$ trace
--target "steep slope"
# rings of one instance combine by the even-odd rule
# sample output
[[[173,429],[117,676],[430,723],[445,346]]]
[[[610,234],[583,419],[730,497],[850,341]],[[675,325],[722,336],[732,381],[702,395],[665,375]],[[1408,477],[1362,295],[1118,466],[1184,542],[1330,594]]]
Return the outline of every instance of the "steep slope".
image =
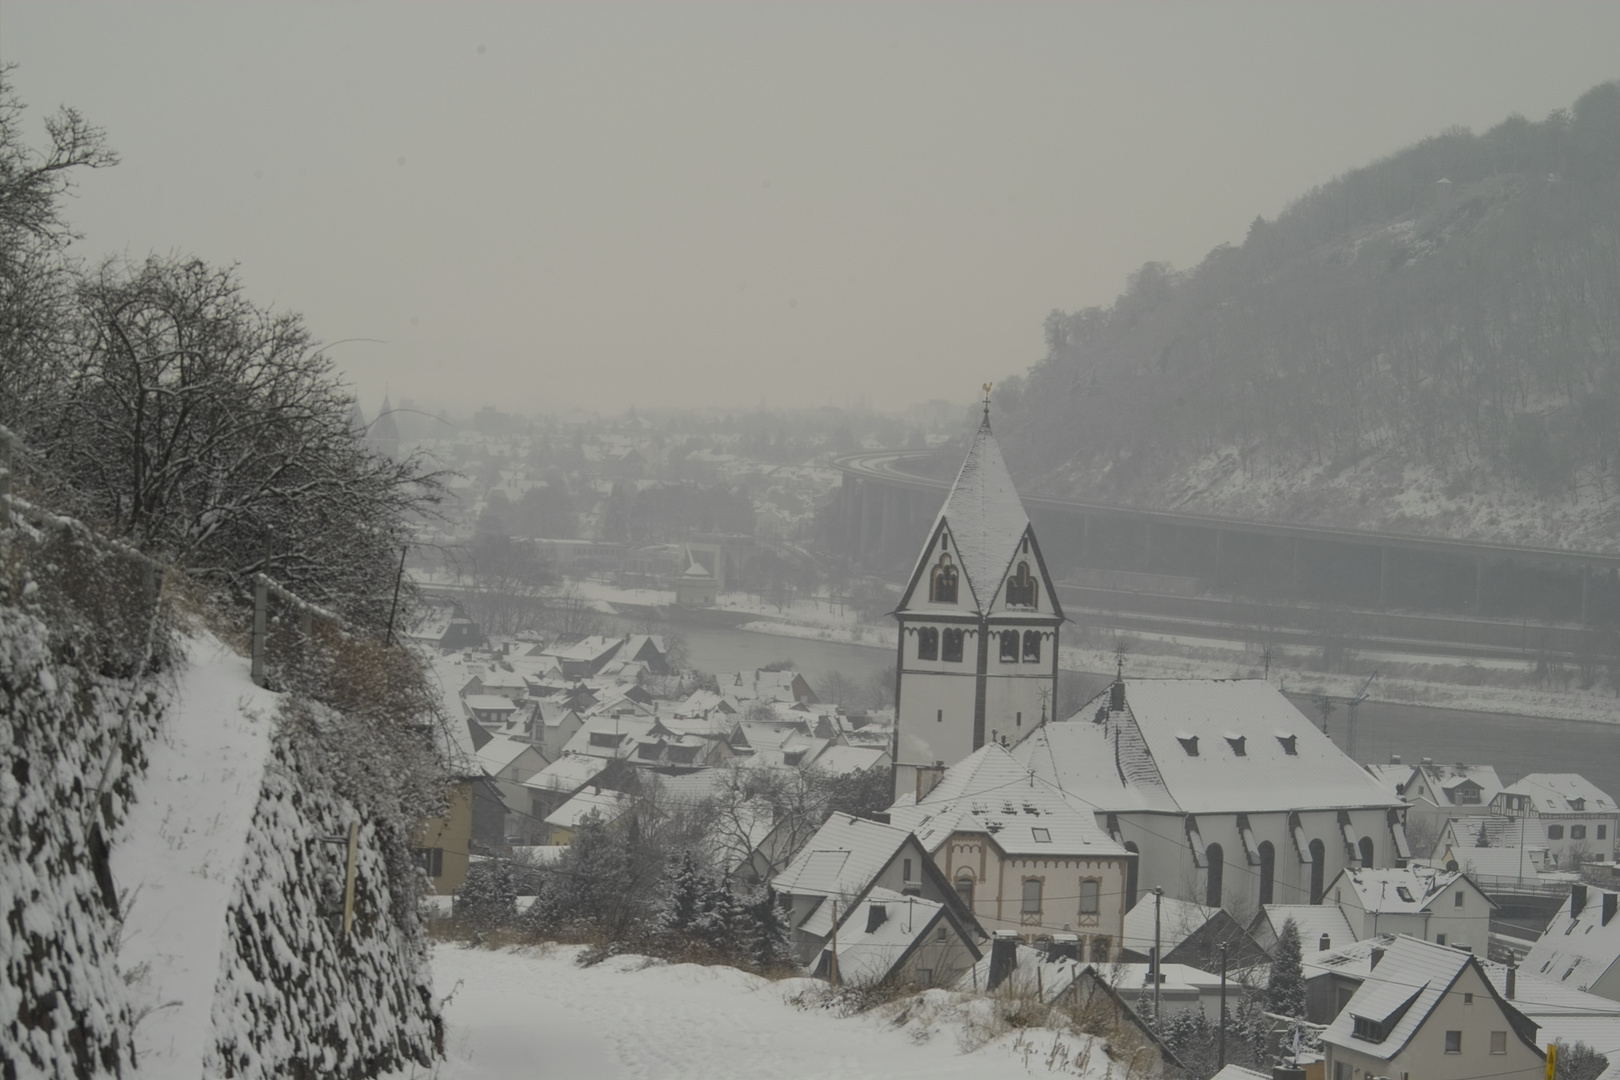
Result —
[[[996,393],[1009,460],[1031,490],[1136,504],[1351,526],[1384,527],[1495,539],[1612,547],[1620,487],[1620,83],[1609,83],[1538,124],[1513,117],[1482,136],[1451,130],[1309,192],[1271,223],[1257,218],[1241,246],[1221,245],[1197,267],[1179,274],[1160,264],[1144,265],[1112,307],[1050,316],[1047,357]]]

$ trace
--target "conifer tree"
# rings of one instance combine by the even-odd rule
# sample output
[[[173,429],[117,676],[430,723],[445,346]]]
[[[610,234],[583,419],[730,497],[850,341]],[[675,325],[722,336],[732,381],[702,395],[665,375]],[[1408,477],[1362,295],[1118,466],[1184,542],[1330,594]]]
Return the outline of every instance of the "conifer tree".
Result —
[[[669,877],[669,895],[659,919],[659,929],[661,933],[678,935],[689,932],[699,912],[703,897],[704,885],[703,876],[691,854],[688,850],[681,855]]]
[[[454,898],[452,909],[455,916],[468,928],[478,932],[484,932],[509,924],[516,915],[516,894],[509,864],[503,860],[488,860],[470,865],[463,887]]]
[[[1291,917],[1283,924],[1274,953],[1266,992],[1267,1010],[1273,1013],[1291,1017],[1303,1017],[1305,1013],[1305,991],[1299,930]]]

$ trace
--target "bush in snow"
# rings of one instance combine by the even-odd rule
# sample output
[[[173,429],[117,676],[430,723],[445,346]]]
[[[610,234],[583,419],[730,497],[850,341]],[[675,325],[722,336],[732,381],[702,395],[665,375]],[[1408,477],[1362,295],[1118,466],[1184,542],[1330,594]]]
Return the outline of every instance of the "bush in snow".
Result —
[[[453,914],[465,928],[477,932],[484,932],[509,925],[514,921],[516,914],[516,896],[510,864],[502,860],[484,860],[470,865],[462,889],[454,898]]]

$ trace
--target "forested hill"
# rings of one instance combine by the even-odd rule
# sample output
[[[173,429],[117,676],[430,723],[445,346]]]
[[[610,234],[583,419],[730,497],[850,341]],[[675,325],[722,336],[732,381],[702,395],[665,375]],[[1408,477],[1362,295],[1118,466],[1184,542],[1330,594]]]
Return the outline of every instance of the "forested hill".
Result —
[[[997,431],[1026,490],[1163,508],[1534,543],[1620,549],[1620,272],[1620,83],[1612,81],[1538,123],[1513,116],[1482,135],[1451,129],[1324,185],[1299,198],[1273,221],[1256,218],[1242,244],[1217,246],[1196,268],[1178,272],[1159,262],[1142,266],[1112,306],[1049,316],[1047,358],[996,390]]]

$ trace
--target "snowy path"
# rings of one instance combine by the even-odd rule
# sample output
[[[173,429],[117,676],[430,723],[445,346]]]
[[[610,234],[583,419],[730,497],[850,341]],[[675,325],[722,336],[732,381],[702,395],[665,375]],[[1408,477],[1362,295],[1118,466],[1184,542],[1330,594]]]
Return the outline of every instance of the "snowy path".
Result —
[[[919,1044],[910,1032],[867,1017],[843,1018],[790,1006],[783,998],[807,982],[774,983],[730,968],[681,965],[642,967],[643,959],[627,957],[582,970],[572,962],[580,949],[488,951],[439,944],[434,951],[435,990],[442,995],[461,982],[446,1010],[448,1062],[435,1074],[438,1080],[517,1080],[536,1076],[556,1080],[703,1078],[929,1078],[933,1080],[993,1080],[1031,1075],[997,1043],[971,1056],[959,1052],[953,1030],[946,1030]]]

